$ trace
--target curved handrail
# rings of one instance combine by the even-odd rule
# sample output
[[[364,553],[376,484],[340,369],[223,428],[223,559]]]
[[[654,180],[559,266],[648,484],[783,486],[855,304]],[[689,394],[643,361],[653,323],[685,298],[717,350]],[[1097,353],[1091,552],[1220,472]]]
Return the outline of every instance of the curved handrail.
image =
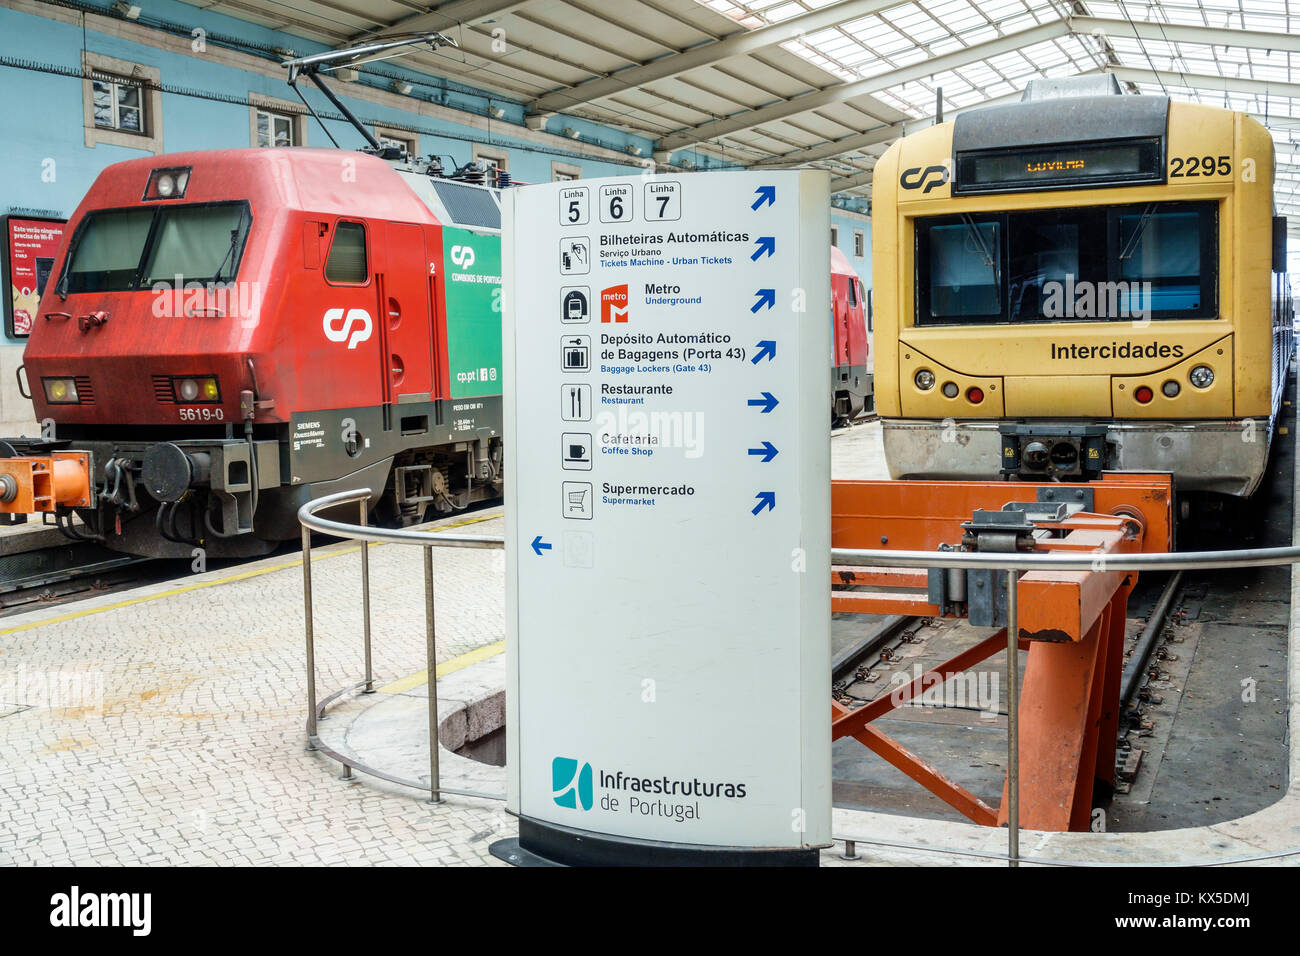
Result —
[[[437,701],[434,652],[431,548],[503,549],[505,536],[451,534],[372,527],[366,524],[366,503],[374,496],[369,488],[334,493],[305,503],[296,513],[303,530],[303,559],[309,677],[308,745],[343,763],[345,779],[353,768],[388,781],[431,791],[432,803],[439,800],[436,715]],[[315,732],[316,720],[333,700],[359,687],[370,688],[369,607],[367,552],[369,543],[412,544],[425,548],[427,648],[430,694],[431,786],[372,769],[323,745]],[[1275,566],[1300,563],[1300,546],[1168,553],[1117,554],[1112,552],[1062,553],[1012,553],[831,548],[831,563],[842,566],[925,568],[1014,571],[1053,570],[1132,571],[1203,570]],[[317,707],[315,699],[313,630],[311,609],[310,530],[362,542],[364,603],[366,618],[367,680],[331,694]],[[1008,854],[987,854],[936,847],[914,847],[943,853],[1004,859],[1014,865],[1022,862],[1052,865],[1060,862],[1019,856],[1014,801],[1019,786],[1011,781],[1013,805]],[[359,502],[362,524],[352,525],[319,517],[319,510]],[[1008,637],[1010,650],[1015,618],[1015,575],[1008,574]],[[851,837],[834,837],[845,843],[851,860],[854,844],[908,847],[883,841]],[[1300,847],[1231,862],[1252,862],[1299,854]],[[1017,764],[1018,748],[1012,735],[1008,754],[1012,768]],[[1009,700],[1008,733],[1014,735],[1017,722]],[[498,799],[503,797],[475,792],[447,790],[469,796]],[[1088,865],[1093,861],[1073,861],[1073,865]]]
[[[296,515],[301,525],[312,530],[346,539],[380,543],[411,544],[430,546],[495,549],[504,547],[504,536],[440,534],[404,529],[386,529],[363,525],[351,525],[323,518],[315,513],[326,508],[367,500],[374,496],[371,488],[339,492],[309,501],[300,507]]]
[[[374,529],[366,523],[369,502],[374,494],[370,488],[332,493],[307,502],[296,513],[302,528],[305,631],[308,680],[308,704],[307,727],[308,749],[320,752],[342,764],[344,779],[350,779],[353,769],[392,783],[430,791],[430,802],[440,802],[442,792],[487,799],[504,800],[504,795],[442,787],[440,779],[438,752],[438,708],[432,560],[432,548],[436,546],[482,549],[504,548],[504,536],[439,534],[401,529]],[[373,693],[370,614],[369,571],[369,547],[370,543],[417,544],[423,547],[426,615],[426,669],[429,676],[428,705],[430,782],[427,786],[420,781],[396,776],[340,753],[322,742],[317,732],[317,721],[325,716],[329,705],[346,694],[364,687],[364,693]],[[346,539],[361,541],[362,600],[364,627],[365,680],[336,691],[317,703],[315,674],[314,618],[312,608],[312,587],[311,534],[312,530]],[[349,504],[359,505],[360,524],[352,525],[320,517],[317,511]]]

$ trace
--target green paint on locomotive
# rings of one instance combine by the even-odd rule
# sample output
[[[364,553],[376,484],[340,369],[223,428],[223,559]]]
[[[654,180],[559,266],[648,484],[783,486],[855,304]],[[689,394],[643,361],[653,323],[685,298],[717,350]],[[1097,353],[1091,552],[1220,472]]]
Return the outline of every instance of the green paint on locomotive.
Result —
[[[499,236],[480,234],[457,228],[443,227],[443,274],[445,284],[446,326],[450,397],[459,398],[500,393],[502,388],[501,279],[502,268]]]

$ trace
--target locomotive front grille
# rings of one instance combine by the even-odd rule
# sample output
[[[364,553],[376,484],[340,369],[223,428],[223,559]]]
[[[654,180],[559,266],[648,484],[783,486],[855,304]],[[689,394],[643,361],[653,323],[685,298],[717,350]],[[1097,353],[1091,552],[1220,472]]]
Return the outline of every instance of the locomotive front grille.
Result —
[[[95,397],[89,376],[76,376],[75,383],[79,404],[83,405],[95,405]]]
[[[172,387],[172,383],[169,376],[161,375],[155,375],[153,378],[153,385],[156,401],[160,404],[173,405],[176,403]]]

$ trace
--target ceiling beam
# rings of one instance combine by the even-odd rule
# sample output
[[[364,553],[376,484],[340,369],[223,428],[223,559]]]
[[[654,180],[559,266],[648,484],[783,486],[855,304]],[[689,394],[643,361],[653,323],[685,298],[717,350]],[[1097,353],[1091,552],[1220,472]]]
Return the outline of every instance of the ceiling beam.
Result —
[[[1048,23],[906,66],[878,76],[836,85],[721,119],[686,128],[662,138],[655,146],[656,152],[669,152],[692,146],[718,136],[722,136],[854,98],[873,94],[886,89],[1046,41],[1063,37],[1071,33],[1068,22],[1061,20]]]
[[[402,18],[377,31],[368,31],[351,37],[349,43],[410,32],[443,31],[460,23],[470,23],[488,17],[503,16],[527,4],[528,0],[451,0],[428,12],[413,14]]]
[[[1179,87],[1214,93],[1231,92],[1288,97],[1300,97],[1300,84],[1277,81],[1269,81],[1244,78],[1182,73],[1175,71],[1154,71],[1147,69],[1122,67],[1109,69],[1121,82],[1146,83],[1161,82],[1167,87]]]
[[[880,126],[863,132],[808,148],[782,154],[751,164],[751,168],[767,168],[810,163],[843,155],[848,152],[891,141],[904,135],[906,128],[916,131],[934,123],[935,117],[914,118]],[[1021,92],[1016,92],[947,111],[944,117],[951,118],[970,110],[1021,100]]]
[[[832,194],[864,186],[871,185],[874,177],[874,168],[851,176],[833,179],[830,187]]]
[[[1229,28],[1215,28],[1204,26],[1170,24],[1142,21],[1129,22],[1124,20],[1080,16],[1070,18],[1071,28],[1078,34],[1092,34],[1097,30],[1114,39],[1135,38],[1144,40],[1224,46],[1246,47],[1300,53],[1300,36]]]
[[[750,168],[769,168],[805,164],[841,156],[846,153],[887,142],[904,135],[904,124],[921,126],[926,121],[919,119],[898,122],[877,127],[867,131],[824,143],[817,146],[785,153],[751,164]]]
[[[550,92],[534,100],[528,107],[529,112],[538,113],[560,112],[598,99],[714,64],[728,58],[754,52],[897,5],[900,0],[840,0],[818,9],[772,24],[751,30],[747,29],[601,77],[585,81],[572,87]]]

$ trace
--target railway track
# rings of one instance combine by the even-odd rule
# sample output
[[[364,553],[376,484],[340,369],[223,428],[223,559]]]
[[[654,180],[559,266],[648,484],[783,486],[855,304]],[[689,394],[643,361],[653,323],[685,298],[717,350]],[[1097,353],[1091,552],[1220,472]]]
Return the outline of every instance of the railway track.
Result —
[[[141,567],[153,563],[152,559],[120,554],[91,543],[68,542],[47,548],[0,557],[0,616],[67,601],[90,592],[106,592],[139,583]]]
[[[1140,580],[1130,600],[1121,695],[1122,705],[1116,765],[1117,792],[1123,796],[1138,787],[1140,797],[1148,794],[1151,786],[1137,786],[1144,762],[1164,743],[1186,681],[1186,671],[1170,674],[1170,662],[1179,660],[1177,627],[1184,594],[1200,585],[1198,576],[1151,574]],[[832,695],[840,703],[853,709],[887,694],[920,671],[922,660],[930,667],[951,656],[954,650],[986,635],[986,629],[974,629],[966,621],[908,616],[869,617],[864,630],[835,654],[832,661]],[[923,705],[892,713],[881,720],[900,721],[893,726],[973,767],[986,767],[984,784],[1001,781],[1000,756],[1005,753],[1005,689],[999,687],[1005,666],[998,658],[980,665],[981,673],[964,675],[968,688],[993,688],[987,699],[938,692],[928,693]],[[847,804],[891,812],[915,812],[926,803],[890,787],[882,761],[879,781],[872,769],[861,780],[851,767],[837,760]],[[848,760],[875,761],[865,749],[847,748]]]

